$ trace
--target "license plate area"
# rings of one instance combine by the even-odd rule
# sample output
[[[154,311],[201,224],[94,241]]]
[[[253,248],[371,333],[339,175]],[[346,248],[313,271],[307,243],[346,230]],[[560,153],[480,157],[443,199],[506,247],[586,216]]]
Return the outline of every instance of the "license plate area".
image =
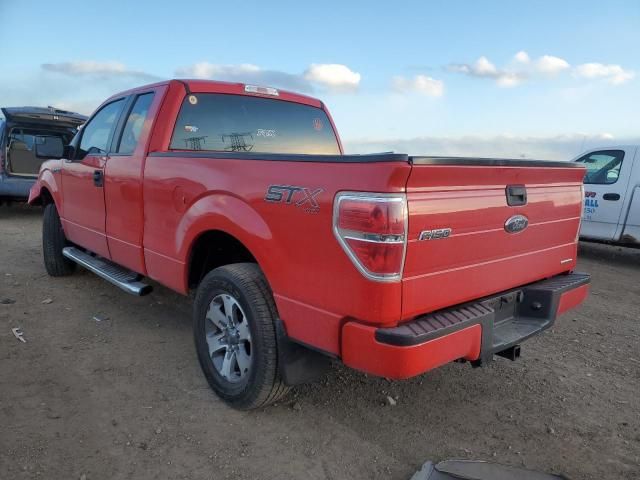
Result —
[[[517,318],[518,304],[522,301],[523,293],[520,289],[503,295],[486,300],[483,304],[494,311],[494,325],[499,325],[506,322],[514,320],[516,316]]]

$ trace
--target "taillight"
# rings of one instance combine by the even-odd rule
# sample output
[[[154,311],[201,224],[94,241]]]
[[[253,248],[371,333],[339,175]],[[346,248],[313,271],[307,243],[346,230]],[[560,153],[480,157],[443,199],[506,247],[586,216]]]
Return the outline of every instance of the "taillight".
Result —
[[[406,195],[400,194],[386,194],[345,192],[337,194],[334,205],[334,232],[340,244],[359,271],[367,278],[378,281],[396,281],[401,278],[406,249],[407,213]]]

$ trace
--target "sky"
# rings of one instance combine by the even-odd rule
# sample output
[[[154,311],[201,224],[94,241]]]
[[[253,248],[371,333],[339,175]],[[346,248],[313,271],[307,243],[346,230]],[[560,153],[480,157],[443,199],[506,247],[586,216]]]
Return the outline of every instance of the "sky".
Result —
[[[590,148],[623,143],[640,143],[640,0],[529,1],[436,0],[383,2],[365,1],[259,1],[225,2],[193,0],[188,2],[138,1],[0,0],[0,106],[50,105],[88,114],[109,96],[121,90],[166,78],[207,78],[271,86],[301,92],[322,99],[330,109],[348,153],[392,151],[428,155],[454,155],[569,159]]]

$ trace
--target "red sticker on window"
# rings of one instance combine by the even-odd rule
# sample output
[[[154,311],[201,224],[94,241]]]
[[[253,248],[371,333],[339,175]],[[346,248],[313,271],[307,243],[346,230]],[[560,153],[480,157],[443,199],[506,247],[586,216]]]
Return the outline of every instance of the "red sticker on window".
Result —
[[[316,118],[314,119],[313,120],[313,125],[315,130],[318,131],[322,130],[323,126],[322,120],[320,118]]]

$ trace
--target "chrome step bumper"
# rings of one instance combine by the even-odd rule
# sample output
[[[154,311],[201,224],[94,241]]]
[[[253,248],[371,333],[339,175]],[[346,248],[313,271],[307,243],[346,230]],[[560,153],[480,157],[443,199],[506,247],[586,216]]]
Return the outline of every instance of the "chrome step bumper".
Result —
[[[75,247],[65,247],[62,252],[64,256],[73,261],[130,294],[140,296],[146,295],[152,291],[152,286],[144,283],[140,281],[142,276],[134,272],[105,259],[91,255]]]

